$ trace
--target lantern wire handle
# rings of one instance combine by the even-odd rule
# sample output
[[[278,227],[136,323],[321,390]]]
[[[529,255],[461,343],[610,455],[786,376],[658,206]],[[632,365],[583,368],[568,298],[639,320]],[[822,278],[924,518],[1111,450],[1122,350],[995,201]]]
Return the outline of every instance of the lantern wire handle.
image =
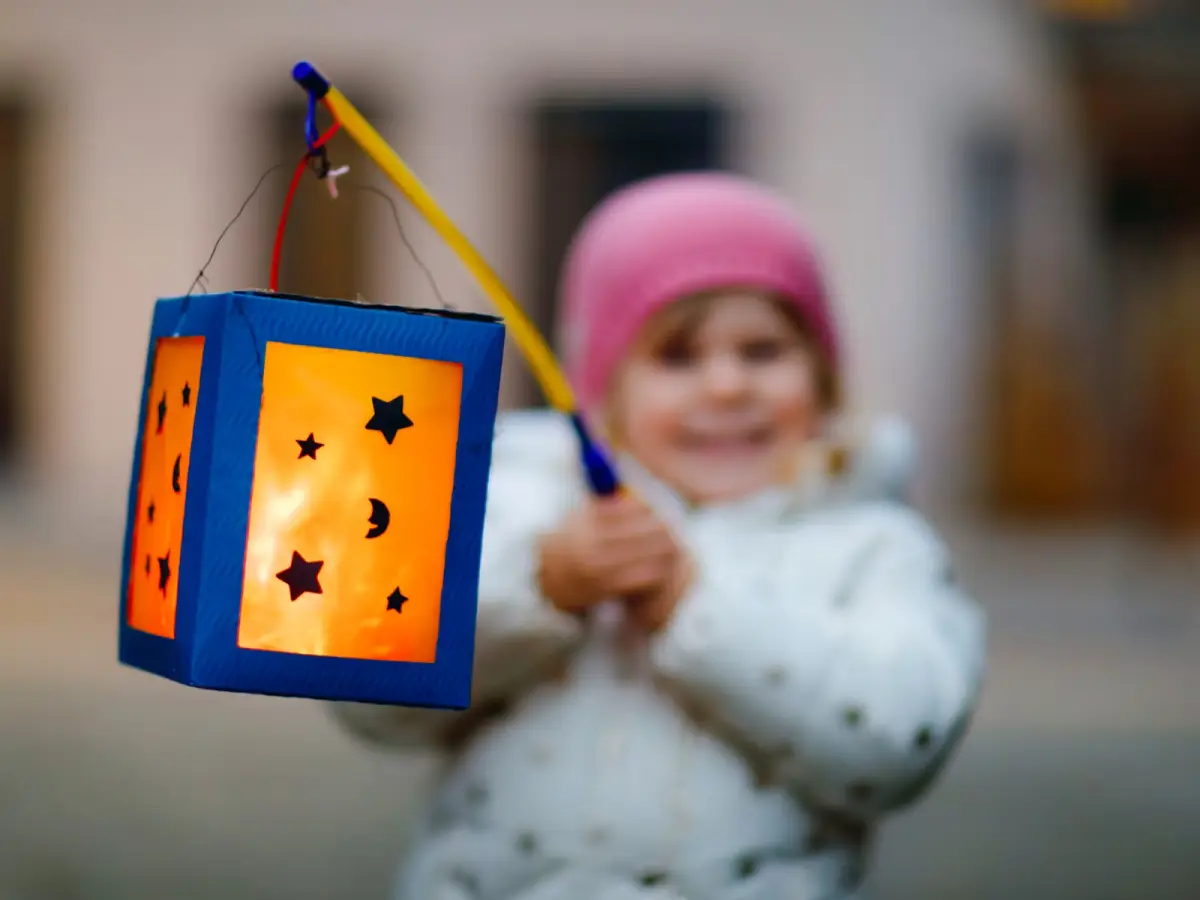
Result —
[[[602,495],[612,495],[621,488],[614,468],[588,431],[577,405],[573,391],[546,341],[492,268],[439,206],[419,179],[346,97],[308,62],[299,62],[293,69],[293,79],[308,92],[309,101],[304,133],[311,149],[317,134],[315,120],[317,105],[322,101],[336,122],[376,164],[427,221],[469,270],[501,315],[551,406],[569,417],[580,444],[581,460],[593,492]]]

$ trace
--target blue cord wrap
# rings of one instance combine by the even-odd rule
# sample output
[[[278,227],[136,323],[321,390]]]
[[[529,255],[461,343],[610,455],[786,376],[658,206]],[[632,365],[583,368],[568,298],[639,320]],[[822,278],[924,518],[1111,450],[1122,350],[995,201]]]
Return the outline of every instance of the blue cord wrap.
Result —
[[[570,414],[570,419],[580,443],[580,455],[587,480],[594,493],[599,496],[611,496],[617,493],[620,487],[619,480],[612,465],[588,432],[580,414],[578,412]]]

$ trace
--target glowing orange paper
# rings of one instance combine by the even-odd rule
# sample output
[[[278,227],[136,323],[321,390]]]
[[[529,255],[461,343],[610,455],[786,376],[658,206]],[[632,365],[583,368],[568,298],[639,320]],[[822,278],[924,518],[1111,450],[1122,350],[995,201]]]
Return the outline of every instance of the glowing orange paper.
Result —
[[[447,538],[449,533],[462,384],[461,364],[269,342],[266,349],[238,642],[239,647],[309,655],[431,663],[435,661]]]
[[[174,639],[177,601],[177,587],[187,489],[187,479],[203,356],[204,340],[203,336],[162,338],[156,343],[141,454],[141,468],[138,481],[138,505],[133,534],[127,616],[130,627],[166,638]]]

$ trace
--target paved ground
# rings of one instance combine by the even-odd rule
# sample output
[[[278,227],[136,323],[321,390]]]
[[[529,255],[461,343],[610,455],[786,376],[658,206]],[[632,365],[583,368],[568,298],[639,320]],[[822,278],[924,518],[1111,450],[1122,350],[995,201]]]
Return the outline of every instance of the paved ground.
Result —
[[[66,566],[64,549],[31,538],[28,523],[0,521],[0,900],[189,900],[382,899],[410,817],[422,795],[432,761],[371,755],[339,735],[313,703],[200,692],[119,668],[115,663],[115,577],[110,555]],[[900,900],[1119,900],[1193,900],[1200,895],[1200,636],[1200,582],[1191,558],[1152,557],[1114,536],[974,535],[955,534],[966,579],[987,596],[997,628],[990,686],[978,727],[941,786],[915,813],[895,820],[885,833],[875,877],[879,897]]]

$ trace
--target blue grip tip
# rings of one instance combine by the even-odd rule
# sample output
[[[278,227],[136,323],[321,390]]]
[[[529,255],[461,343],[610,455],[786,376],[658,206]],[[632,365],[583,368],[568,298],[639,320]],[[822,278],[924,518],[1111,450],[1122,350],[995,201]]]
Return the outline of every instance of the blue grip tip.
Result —
[[[330,86],[329,82],[308,61],[300,61],[294,67],[292,73],[293,79],[299,84],[315,99],[320,100],[328,93]]]

